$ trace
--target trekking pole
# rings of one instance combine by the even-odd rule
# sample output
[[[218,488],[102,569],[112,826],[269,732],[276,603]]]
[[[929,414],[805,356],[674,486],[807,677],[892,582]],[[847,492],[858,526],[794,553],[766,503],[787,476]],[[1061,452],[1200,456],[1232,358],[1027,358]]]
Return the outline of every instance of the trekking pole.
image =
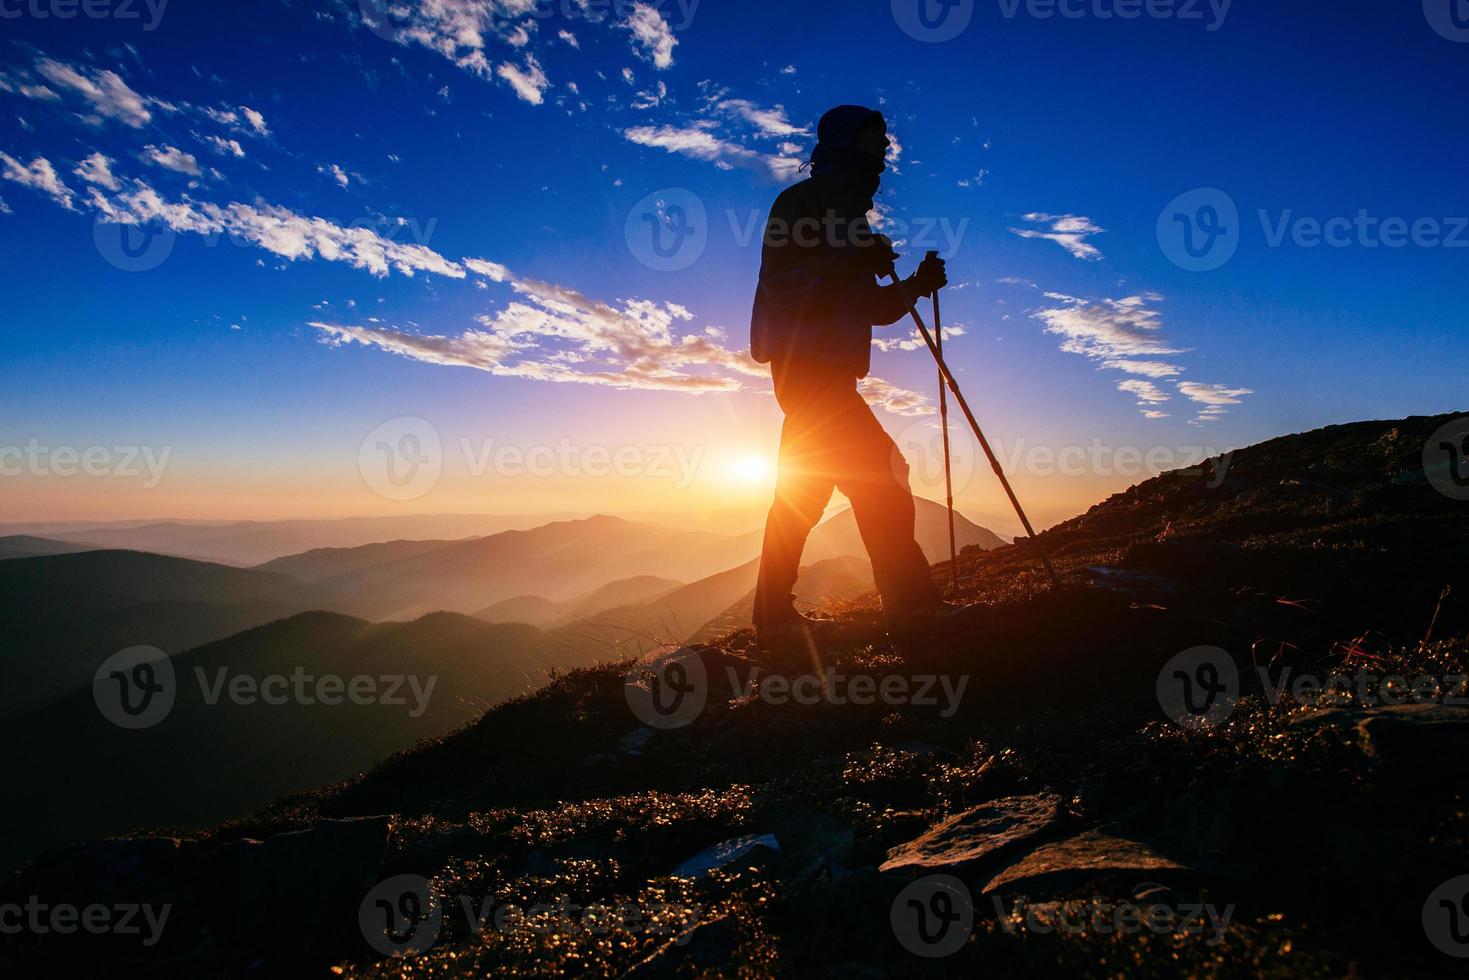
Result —
[[[950,445],[947,419],[948,415],[947,393],[941,369],[939,375],[939,391],[948,527],[951,562],[951,591],[958,594],[957,556]],[[943,335],[939,296],[939,291],[935,290],[932,299],[936,350],[942,355]],[[937,251],[929,251],[929,256],[937,256]]]
[[[1021,521],[1047,572],[1054,588],[1060,589],[1060,580],[998,461],[942,355],[893,266],[888,274],[937,363],[940,374],[966,418],[987,458]]]

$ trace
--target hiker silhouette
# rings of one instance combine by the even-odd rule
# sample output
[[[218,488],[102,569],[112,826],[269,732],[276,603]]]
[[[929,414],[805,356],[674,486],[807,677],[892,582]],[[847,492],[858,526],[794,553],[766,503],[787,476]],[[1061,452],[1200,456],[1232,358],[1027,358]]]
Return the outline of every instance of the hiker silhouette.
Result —
[[[893,324],[907,313],[907,302],[897,285],[880,285],[876,277],[892,272],[896,256],[888,239],[873,233],[866,218],[878,190],[890,141],[881,112],[844,104],[821,117],[809,177],[784,190],[775,201],[767,222],[751,327],[751,356],[771,366],[776,398],[785,415],[780,444],[776,494],[766,522],[754,612],[756,630],[765,641],[809,634],[810,622],[796,612],[792,593],[804,545],[836,488],[849,497],[891,628],[918,621],[943,607],[926,558],[914,538],[915,507],[908,484],[908,465],[858,390],[857,382],[869,372],[872,326]],[[910,298],[931,295],[947,283],[943,259],[930,255],[902,285]]]

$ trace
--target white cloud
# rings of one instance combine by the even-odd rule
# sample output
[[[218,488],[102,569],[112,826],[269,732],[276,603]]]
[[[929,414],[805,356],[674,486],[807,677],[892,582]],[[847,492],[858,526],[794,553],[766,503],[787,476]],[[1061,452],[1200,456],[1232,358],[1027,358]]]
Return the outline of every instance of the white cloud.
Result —
[[[1151,293],[1116,299],[1104,299],[1093,303],[1056,293],[1047,293],[1048,298],[1065,303],[1062,307],[1039,310],[1032,315],[1045,324],[1045,332],[1063,337],[1061,350],[1104,361],[1114,361],[1140,357],[1183,353],[1160,337],[1162,323],[1159,311],[1148,308],[1147,303],[1161,301],[1162,297]]]
[[[330,174],[334,180],[340,187],[345,189],[349,186],[350,182],[348,174],[338,164],[332,164],[329,166],[318,166],[317,171],[322,174]]]
[[[8,204],[2,199],[0,199],[0,215],[8,215],[13,213]]]
[[[551,84],[533,54],[527,54],[524,69],[507,62],[499,64],[496,69],[496,74],[510,86],[522,100],[533,105],[540,105],[543,101],[543,94]]]
[[[634,42],[634,49],[640,56],[652,62],[657,69],[666,69],[672,65],[673,51],[678,42],[669,26],[658,9],[646,3],[638,2],[633,7],[625,22],[619,26],[631,32]]]
[[[178,201],[166,200],[144,181],[129,181],[125,191],[108,195],[93,186],[87,201],[106,221],[134,225],[158,222],[179,233],[230,236],[232,240],[249,243],[291,261],[319,258],[325,261],[341,262],[383,278],[393,270],[409,277],[421,271],[459,279],[466,278],[465,268],[423,245],[395,241],[363,226],[343,227],[325,219],[300,215],[286,208],[261,202],[255,204],[199,202],[186,196]]]
[[[75,210],[74,194],[62,181],[50,161],[43,157],[36,157],[27,165],[0,150],[0,162],[3,166],[0,177],[46,194],[67,210]]]
[[[1011,232],[1022,238],[1049,240],[1058,244],[1074,257],[1084,260],[1095,261],[1103,258],[1102,253],[1086,240],[1090,237],[1105,232],[1088,217],[1073,215],[1052,215],[1041,213],[1031,213],[1023,216],[1023,220],[1031,223],[1049,225],[1049,230],[1010,228]]]
[[[514,48],[526,47],[539,26],[533,16],[538,6],[538,0],[426,0],[417,4],[394,0],[390,8],[392,17],[386,20],[376,13],[374,4],[361,4],[362,15],[374,29],[404,46],[418,45],[433,51],[462,68],[485,79],[495,74],[484,51],[489,40],[496,39]]]
[[[94,152],[74,169],[74,174],[90,184],[94,184],[109,190],[116,191],[122,188],[117,178],[111,173],[111,160],[99,152]]]
[[[1181,381],[1177,383],[1178,391],[1190,400],[1205,407],[1189,423],[1197,425],[1217,420],[1217,418],[1228,413],[1230,407],[1241,403],[1244,396],[1255,394],[1251,388],[1234,388],[1219,384],[1210,384],[1188,381]]]
[[[80,96],[91,106],[92,115],[83,117],[91,121],[99,122],[103,119],[112,119],[132,128],[141,128],[152,120],[150,105],[167,106],[155,100],[143,97],[129,87],[117,73],[110,70],[98,70],[89,72],[45,57],[37,63],[37,70],[57,87]]]
[[[198,177],[201,173],[196,157],[170,145],[159,146],[149,144],[139,155],[141,160],[172,171]]]
[[[792,124],[788,118],[786,109],[780,105],[766,108],[744,99],[726,99],[715,105],[719,111],[733,115],[753,125],[761,136],[778,137],[787,137],[801,135],[810,136],[810,128],[798,127]]]
[[[858,382],[858,389],[868,403],[885,409],[893,414],[907,416],[919,416],[935,414],[935,410],[926,395],[897,387],[880,378],[869,375]]]
[[[1109,359],[1102,362],[1102,367],[1151,378],[1161,378],[1175,376],[1181,374],[1183,369],[1178,365],[1166,362],[1153,360]]]
[[[716,135],[717,124],[706,119],[685,127],[666,125],[633,127],[624,131],[625,138],[639,145],[664,149],[670,152],[713,163],[722,169],[730,169],[736,166],[761,172],[778,181],[790,180],[798,171],[802,161],[792,155],[764,154],[741,147]]]
[[[53,102],[60,101],[60,95],[44,85],[30,83],[0,72],[0,91],[12,93],[36,100]]]
[[[1132,394],[1138,399],[1138,404],[1144,406],[1166,402],[1172,398],[1169,394],[1158,388],[1156,384],[1150,381],[1138,379],[1123,380],[1117,384],[1118,390]]]
[[[654,88],[637,92],[630,105],[632,109],[643,110],[654,108],[661,104],[667,95],[667,84],[659,79]]]
[[[580,44],[576,36],[568,30],[563,29],[558,31],[558,38],[573,48],[580,49]]]
[[[1185,367],[1159,356],[1183,354],[1186,350],[1174,346],[1161,335],[1162,323],[1160,312],[1148,305],[1162,301],[1162,297],[1154,293],[1090,302],[1060,293],[1046,292],[1046,297],[1064,305],[1036,311],[1032,315],[1045,325],[1045,332],[1062,337],[1061,349],[1099,362],[1100,367],[1137,376],[1117,383],[1118,389],[1136,396],[1146,418],[1156,419],[1168,416],[1152,407],[1171,398],[1156,382],[1183,374]],[[1177,391],[1205,407],[1193,422],[1208,421],[1226,412],[1229,405],[1239,404],[1240,396],[1254,393],[1248,389],[1177,380]]]
[[[249,107],[241,106],[240,109],[251,129],[257,134],[263,136],[269,136],[269,128],[262,114],[258,111]]]

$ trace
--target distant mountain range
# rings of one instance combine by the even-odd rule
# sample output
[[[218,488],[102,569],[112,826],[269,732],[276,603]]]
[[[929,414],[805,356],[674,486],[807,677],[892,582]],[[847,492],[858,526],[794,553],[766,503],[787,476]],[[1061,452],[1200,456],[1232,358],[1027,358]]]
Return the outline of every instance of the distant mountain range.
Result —
[[[561,515],[414,515],[406,516],[310,520],[215,522],[201,521],[0,523],[0,535],[24,535],[91,547],[143,551],[248,567],[287,555],[324,547],[352,547],[393,540],[456,540],[539,526]]]
[[[518,622],[562,633],[581,656],[619,649],[634,632],[664,640],[685,640],[740,601],[753,586],[759,534],[721,535],[600,516],[465,539],[392,540],[349,547],[313,549],[244,568],[130,550],[80,551],[76,542],[25,535],[0,538],[0,610],[17,629],[0,656],[10,682],[0,687],[0,720],[32,711],[87,683],[106,656],[126,647],[148,644],[172,655],[302,611],[325,610],[370,620],[411,620],[439,610],[472,615],[485,622]],[[866,554],[849,509],[824,522],[812,535],[804,559],[811,565]],[[230,525],[226,527],[171,524],[68,532],[120,537],[178,532],[223,534],[237,542],[256,534],[253,547],[282,532],[278,525]],[[947,522],[943,506],[919,499],[916,534],[931,562],[948,558]],[[956,519],[957,544],[994,548],[1002,539],[960,516]],[[370,521],[348,522],[344,533],[364,533]],[[469,519],[425,518],[440,525]],[[313,526],[333,522],[280,522]]]
[[[170,714],[154,727],[133,731],[117,728],[98,711],[90,684],[38,713],[0,725],[0,738],[12,750],[7,772],[7,806],[0,809],[0,868],[47,845],[150,825],[196,827],[249,812],[279,796],[346,778],[419,740],[439,736],[474,719],[491,706],[541,687],[552,673],[590,664],[593,658],[551,643],[533,626],[492,624],[456,614],[436,613],[410,623],[372,623],[331,613],[311,612],[258,627],[172,658],[177,694]],[[299,671],[304,678],[373,678],[376,696],[391,694],[403,704],[302,703],[293,695],[282,704],[238,703],[227,693],[238,678],[290,677]]]
[[[672,530],[653,523],[600,516],[497,531],[489,518],[206,525],[177,523],[59,529],[0,537],[0,608],[13,638],[0,652],[0,740],[12,750],[7,790],[12,804],[0,810],[0,867],[55,843],[148,826],[194,828],[243,814],[287,794],[354,776],[393,753],[447,733],[501,702],[540,688],[556,673],[723,631],[749,622],[761,535]],[[92,679],[106,657],[131,646],[153,646],[170,656],[178,691],[171,712],[155,727],[128,731],[106,720],[94,699]],[[420,712],[408,705],[232,702],[229,683],[295,676],[411,677],[427,695]],[[844,510],[812,534],[796,595],[806,605],[854,597],[873,589],[872,573],[852,514]],[[920,499],[916,533],[931,561],[948,558],[945,508]],[[960,517],[956,528],[959,545],[997,546],[1000,538]],[[408,526],[466,535],[357,541]],[[283,546],[334,537],[349,544],[276,554]],[[216,555],[217,562],[137,550],[144,541],[161,550]],[[254,568],[228,564],[264,555]]]

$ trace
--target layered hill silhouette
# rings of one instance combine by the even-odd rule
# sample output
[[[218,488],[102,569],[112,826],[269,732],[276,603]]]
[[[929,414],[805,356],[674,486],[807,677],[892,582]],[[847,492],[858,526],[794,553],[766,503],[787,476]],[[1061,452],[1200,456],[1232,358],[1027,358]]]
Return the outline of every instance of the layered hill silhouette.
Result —
[[[60,522],[52,523],[0,524],[0,534],[36,536],[95,549],[135,550],[246,567],[315,548],[350,547],[390,540],[456,540],[537,526],[553,518],[546,516],[450,515],[414,515],[400,517],[349,518],[326,520],[243,521],[131,521],[98,523]]]
[[[685,625],[689,636],[744,595],[712,588],[702,600],[698,582],[749,562],[759,549],[759,536],[676,531],[650,524],[598,517],[460,540],[396,540],[342,548],[322,548],[280,557],[247,569],[167,555],[88,547],[65,541],[22,536],[0,539],[0,598],[0,608],[20,629],[2,656],[15,682],[0,689],[0,720],[33,711],[90,682],[97,665],[117,650],[144,644],[174,654],[298,612],[323,609],[370,620],[410,620],[437,610],[473,614],[492,622],[522,622],[547,629],[572,627],[579,621],[609,611],[644,628],[663,622],[657,638],[670,640]],[[377,520],[215,525],[166,524],[84,531],[101,539],[152,540],[172,546],[209,541],[281,542],[305,534],[357,535],[404,524]],[[864,553],[849,511],[824,523],[813,536],[810,561]],[[948,553],[944,508],[922,500],[919,524],[921,540],[934,557]],[[961,517],[958,523],[959,543],[988,546],[996,537]],[[697,586],[646,617],[639,607],[663,598],[686,582]],[[428,527],[486,526],[487,518],[428,518]],[[588,649],[584,629],[573,641],[578,650]]]
[[[0,560],[61,554],[90,550],[90,546],[27,535],[0,536]]]
[[[182,838],[155,835],[73,846],[34,861],[0,886],[0,902],[79,894],[75,882],[177,909],[158,946],[144,950],[117,937],[30,936],[7,952],[6,968],[34,973],[106,969],[115,976],[226,972],[245,965],[270,974],[408,975],[809,976],[1393,976],[1455,975],[1460,967],[1424,934],[1432,896],[1469,864],[1462,817],[1469,714],[1441,684],[1424,703],[1405,703],[1391,681],[1334,705],[1317,702],[1288,678],[1337,671],[1440,679],[1469,674],[1465,506],[1431,487],[1423,471],[1424,442],[1448,417],[1342,425],[1277,440],[1143,483],[1042,534],[1064,580],[1053,592],[1025,543],[961,555],[957,572],[976,614],[964,631],[895,651],[871,596],[836,603],[839,624],[822,665],[850,678],[967,681],[951,700],[789,700],[797,668],[760,668],[744,627],[685,648],[579,670],[349,780],[277,802],[250,817]],[[701,708],[682,728],[645,728],[627,692],[657,659],[677,655],[706,676]],[[1234,670],[1239,693],[1209,725],[1173,721],[1163,687],[1180,653],[1220,650],[1215,681]],[[937,874],[960,940],[942,956],[924,955],[934,927],[900,925]],[[1160,927],[1056,928],[1128,905],[1175,915]],[[358,914],[413,893],[423,899],[392,933]],[[586,918],[590,908],[618,909],[614,920]]]
[[[90,682],[98,665],[112,653],[128,647],[149,644],[172,654],[299,611],[322,607],[323,599],[296,580],[278,574],[129,551],[96,550],[0,561],[0,614],[10,626],[10,640],[0,652],[8,682],[0,688],[0,719],[24,714]]]
[[[494,624],[451,613],[435,613],[410,623],[371,623],[338,614],[315,612],[296,615],[173,657],[177,694],[170,713],[156,726],[137,731],[121,730],[99,712],[90,684],[40,713],[0,726],[5,744],[24,747],[7,771],[9,805],[0,812],[0,853],[7,864],[43,846],[152,824],[194,828],[248,812],[281,795],[345,778],[418,740],[440,735],[473,719],[489,706],[540,688],[556,673],[596,662],[552,643],[531,626]],[[356,703],[338,690],[339,705],[317,696],[317,678],[372,678],[374,703]],[[272,676],[286,679],[278,687],[235,701],[229,687],[242,677],[256,683]],[[286,704],[269,704],[264,695],[285,696]],[[319,703],[299,703],[298,689]]]

